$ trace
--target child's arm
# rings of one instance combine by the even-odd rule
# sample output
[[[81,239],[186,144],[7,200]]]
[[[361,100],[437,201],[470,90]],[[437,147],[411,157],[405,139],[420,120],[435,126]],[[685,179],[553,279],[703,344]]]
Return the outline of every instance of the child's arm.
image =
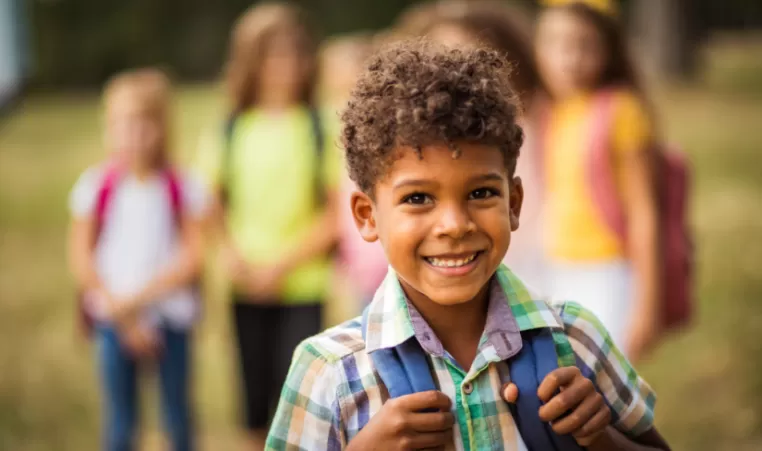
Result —
[[[624,180],[625,184],[628,236],[629,245],[627,252],[631,259],[636,276],[637,288],[637,296],[627,339],[627,354],[634,361],[638,361],[653,346],[658,334],[658,305],[661,289],[659,243],[660,242],[657,205],[651,152],[645,151],[630,153],[625,162],[627,168]]]
[[[658,335],[658,304],[661,291],[660,268],[661,263],[658,200],[656,189],[655,156],[652,150],[654,134],[652,125],[642,101],[632,94],[627,93],[621,97],[617,114],[614,135],[614,143],[623,168],[623,201],[627,220],[628,244],[626,251],[632,263],[636,279],[637,295],[627,338],[627,354],[633,361],[637,361],[649,351]]]
[[[96,269],[95,254],[95,247],[97,239],[96,220],[95,215],[98,187],[102,180],[103,174],[100,168],[94,167],[88,169],[79,177],[70,194],[69,203],[72,218],[70,224],[68,239],[68,258],[69,268],[79,288],[90,292],[94,292],[108,299],[110,295],[106,291]]]
[[[296,348],[277,408],[270,427],[265,447],[266,451],[290,449],[322,450],[335,451],[345,449],[347,445],[346,433],[339,395],[342,391],[351,390],[345,377],[341,374],[340,365],[332,364],[323,354],[325,348],[311,344],[308,339]]]
[[[540,409],[539,413],[541,420],[550,422],[554,431],[560,435],[571,434],[581,446],[585,446],[588,451],[631,451],[670,450],[654,427],[632,439],[626,436],[610,425],[612,414],[603,397],[596,389],[592,381],[584,376],[578,367],[562,367],[549,374],[542,382],[538,390],[538,395],[545,403]],[[509,402],[514,402],[519,394],[514,384],[509,384],[503,391],[503,397]]]
[[[577,432],[589,450],[639,450],[656,449],[669,450],[668,446],[654,427],[653,420],[656,397],[649,385],[642,379],[614,343],[609,333],[595,315],[578,304],[568,302],[556,307],[564,325],[564,331],[572,348],[577,366],[561,368],[558,372],[568,372],[565,378],[549,375],[541,385],[546,397],[560,387],[566,387],[544,405],[543,409],[550,407],[550,412],[545,411],[546,418],[556,418],[568,410],[568,405],[582,406],[582,402],[572,402],[576,399],[599,398],[608,408],[613,421],[600,424],[591,420],[593,429],[604,432],[598,435],[588,429]],[[567,421],[567,417],[553,424],[554,429]],[[571,396],[582,391],[590,396]],[[589,445],[591,435],[596,439]],[[580,425],[589,422],[581,420]],[[601,427],[610,424],[606,429]]]
[[[326,191],[326,202],[324,210],[309,230],[301,242],[294,247],[291,252],[285,255],[278,266],[282,273],[286,273],[303,263],[325,254],[334,246],[338,238],[338,192],[334,190]]]
[[[337,203],[338,193],[329,190],[326,194],[326,204],[324,210],[308,231],[302,240],[293,247],[290,252],[286,252],[277,263],[268,267],[260,267],[247,265],[237,254],[233,246],[228,243],[226,253],[228,269],[236,282],[255,297],[266,298],[277,295],[284,278],[290,272],[302,264],[327,253],[336,242],[338,238],[338,212]]]
[[[91,214],[83,217],[74,217],[71,222],[68,240],[69,267],[78,285],[82,288],[89,291],[104,291],[104,288],[95,268],[94,252],[95,234],[95,221]]]
[[[655,428],[651,429],[635,438],[629,438],[611,426],[611,412],[600,394],[596,391],[593,383],[582,375],[577,367],[564,367],[555,371],[543,381],[538,394],[540,398],[549,401],[539,410],[540,418],[544,421],[552,422],[553,431],[560,435],[571,434],[578,443],[589,451],[630,451],[669,450],[670,448]],[[503,388],[502,396],[506,402],[515,403],[520,393],[515,384],[508,383]],[[555,391],[563,388],[563,395],[551,396]]]
[[[653,428],[637,437],[633,438],[629,438],[609,425],[604,432],[595,442],[587,446],[587,451],[650,451],[657,450],[670,451],[670,447],[657,431]]]
[[[337,145],[325,145],[322,165],[319,169],[322,173],[322,180],[325,202],[322,213],[302,239],[291,251],[286,253],[274,269],[275,276],[282,276],[304,263],[326,254],[337,244],[339,237],[340,186],[344,171],[342,153]]]
[[[189,217],[184,219],[181,229],[180,248],[173,263],[168,266],[166,270],[161,272],[127,302],[124,304],[126,309],[133,313],[155,302],[167,293],[193,282],[201,272],[203,261],[203,250],[202,219]]]

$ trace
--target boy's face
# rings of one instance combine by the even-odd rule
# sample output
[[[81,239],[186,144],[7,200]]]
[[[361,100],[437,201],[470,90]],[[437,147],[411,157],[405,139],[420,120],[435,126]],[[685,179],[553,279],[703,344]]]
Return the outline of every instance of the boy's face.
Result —
[[[352,200],[353,213],[360,232],[367,241],[380,240],[390,263],[397,273],[406,292],[414,300],[421,295],[440,305],[452,305],[468,302],[476,297],[492,276],[507,252],[512,231],[517,229],[523,193],[518,177],[509,183],[503,156],[498,148],[460,142],[461,157],[455,159],[446,144],[423,147],[421,159],[413,149],[406,147],[395,149],[402,155],[393,164],[386,175],[375,184],[375,202],[363,193],[354,193]]]

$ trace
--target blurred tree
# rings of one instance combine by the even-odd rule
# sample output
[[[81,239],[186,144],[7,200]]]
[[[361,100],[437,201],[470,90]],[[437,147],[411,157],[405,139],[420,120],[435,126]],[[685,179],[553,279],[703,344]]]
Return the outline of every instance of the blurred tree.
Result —
[[[695,25],[694,17],[696,12],[695,6],[689,0],[633,0],[632,5],[632,17],[636,38],[643,61],[646,65],[647,70],[653,74],[663,77],[676,78],[685,78],[690,76],[695,72],[696,64],[696,58],[700,42]]]
[[[31,7],[34,18],[32,36],[36,66],[34,82],[40,88],[97,86],[116,71],[145,64],[160,64],[170,68],[177,79],[209,79],[218,75],[225,56],[230,26],[237,17],[253,0],[229,0],[212,2],[205,0],[134,0],[127,2],[96,0],[0,0],[24,2]],[[647,56],[665,73],[689,73],[693,64],[697,39],[716,27],[745,29],[762,27],[762,2],[749,0],[622,0],[623,10],[631,13]],[[309,10],[324,33],[328,34],[385,27],[414,0],[299,0]]]

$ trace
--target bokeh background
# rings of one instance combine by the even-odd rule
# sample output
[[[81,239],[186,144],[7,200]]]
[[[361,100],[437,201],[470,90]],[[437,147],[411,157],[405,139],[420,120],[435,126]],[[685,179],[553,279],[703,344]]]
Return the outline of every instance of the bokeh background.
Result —
[[[166,67],[179,83],[175,112],[178,159],[186,162],[195,150],[199,130],[222,115],[218,82],[232,20],[252,2],[239,0],[135,0],[128,2],[93,0],[0,0],[0,325],[0,450],[97,450],[100,416],[92,346],[77,335],[73,319],[74,294],[64,261],[68,190],[82,169],[102,157],[99,89],[103,81],[118,70],[154,63]],[[677,450],[762,450],[762,221],[762,41],[762,2],[751,0],[636,0],[621,2],[667,137],[687,149],[695,172],[691,215],[698,245],[698,315],[690,330],[675,335],[640,369],[659,394],[656,423]],[[211,291],[205,319],[196,338],[195,392],[203,450],[234,450],[238,439],[234,368],[226,302]],[[325,35],[387,27],[410,0],[303,0]],[[155,396],[149,390],[144,399],[144,449],[161,449]]]

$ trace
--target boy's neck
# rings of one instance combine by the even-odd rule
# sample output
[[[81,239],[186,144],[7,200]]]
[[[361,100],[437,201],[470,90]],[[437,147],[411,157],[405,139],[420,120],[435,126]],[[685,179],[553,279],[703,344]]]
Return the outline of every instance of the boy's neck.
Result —
[[[489,297],[489,283],[487,283],[475,298],[461,304],[446,306],[435,303],[420,293],[416,292],[408,295],[410,300],[432,329],[444,347],[466,371],[469,369],[477,354],[479,342],[486,326]]]

